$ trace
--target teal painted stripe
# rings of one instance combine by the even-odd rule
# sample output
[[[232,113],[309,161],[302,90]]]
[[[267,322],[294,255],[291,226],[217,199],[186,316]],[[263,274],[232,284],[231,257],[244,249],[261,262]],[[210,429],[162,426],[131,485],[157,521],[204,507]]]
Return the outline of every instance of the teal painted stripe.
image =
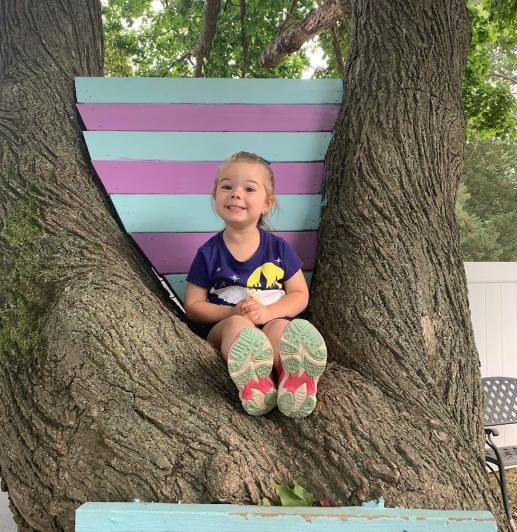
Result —
[[[136,194],[128,195],[114,194],[110,196],[127,233],[146,232],[193,232],[218,231],[223,228],[223,222],[216,214],[212,206],[212,197],[208,194],[190,194],[180,195],[152,194],[146,195]],[[289,231],[316,230],[319,226],[319,220],[321,200],[321,195],[278,195],[278,206],[269,217],[273,229],[277,231]]]
[[[184,300],[184,295],[186,284],[186,272],[181,274],[169,274],[164,276],[167,281],[170,285],[182,303]],[[309,271],[302,272],[309,287],[310,286],[312,279],[313,272]]]
[[[337,507],[331,508],[307,507],[271,507],[228,505],[211,505],[152,503],[85,503],[76,512],[76,532],[161,532],[177,530],[184,532],[277,532],[281,530],[285,532],[336,532],[340,531],[369,532],[376,531],[393,532],[497,532],[496,520],[490,512],[425,510],[388,508]]]
[[[324,158],[333,133],[327,132],[266,133],[258,132],[123,132],[85,131],[84,136],[92,160],[165,160],[188,161],[222,161],[232,153],[241,150],[255,152],[270,161],[318,161]]]
[[[172,78],[155,78],[77,77],[76,82],[76,94],[78,103],[251,103],[264,104],[305,103],[309,104],[328,103],[341,103],[343,88],[342,79],[303,80],[297,79],[274,79]]]

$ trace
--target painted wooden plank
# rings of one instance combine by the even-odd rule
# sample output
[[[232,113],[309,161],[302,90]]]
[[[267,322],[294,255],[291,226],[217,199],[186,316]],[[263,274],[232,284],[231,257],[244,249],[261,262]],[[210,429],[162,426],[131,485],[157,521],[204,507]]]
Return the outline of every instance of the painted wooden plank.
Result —
[[[180,194],[206,194],[212,192],[215,176],[220,165],[220,161],[126,161],[97,161],[92,162],[97,173],[108,193],[139,194],[175,193]],[[280,162],[270,164],[275,175],[275,189],[277,194],[320,194],[324,176],[324,162]]]
[[[166,280],[172,288],[181,302],[183,302],[184,298],[184,294],[186,285],[186,273],[181,273],[179,274],[168,274],[164,276]],[[310,288],[312,278],[313,271],[305,271],[303,273],[307,283]]]
[[[83,103],[247,103],[255,104],[296,103],[304,104],[341,103],[343,91],[343,80],[335,79],[307,80],[291,79],[271,79],[157,78],[76,77],[76,101]]]
[[[212,197],[208,195],[165,195],[159,194],[147,195],[131,194],[133,195],[113,194],[111,199],[125,228],[128,233],[145,232],[212,232],[222,230],[223,222],[216,214],[212,206]],[[318,229],[321,200],[321,195],[278,195],[278,208],[274,209],[270,217],[272,228],[278,231],[305,231]]]
[[[496,532],[497,527],[495,519],[490,512],[397,509],[391,508],[347,507],[324,508],[308,507],[265,507],[257,506],[148,503],[85,503],[76,512],[76,532],[161,532],[179,530],[183,532],[247,532],[252,531],[259,532],[302,532],[306,531],[333,532],[347,530],[357,532],[375,531],[390,532]]]
[[[269,161],[320,161],[324,159],[332,134],[325,132],[280,133],[220,132],[127,132],[85,131],[84,135],[91,159],[95,160],[146,159],[188,161],[200,160],[215,161],[223,160],[233,152],[241,150],[255,152]]]
[[[227,104],[105,104],[78,104],[78,109],[85,125],[88,130],[125,131],[266,131],[332,131],[335,126],[340,106],[336,104],[311,104],[291,105],[285,104],[263,105]]]
[[[182,273],[187,272],[199,247],[215,234],[203,232],[199,233],[186,232],[182,233],[133,233],[132,236],[144,253],[149,259],[159,274],[173,273]],[[304,263],[303,270],[314,270],[318,231],[301,231],[299,232],[274,232],[279,236],[285,239],[295,251]]]

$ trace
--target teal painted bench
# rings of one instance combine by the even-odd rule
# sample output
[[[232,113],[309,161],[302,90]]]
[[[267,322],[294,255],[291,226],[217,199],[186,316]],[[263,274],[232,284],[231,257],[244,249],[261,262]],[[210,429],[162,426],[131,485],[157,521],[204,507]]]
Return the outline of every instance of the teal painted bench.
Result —
[[[217,168],[231,153],[242,150],[255,152],[271,162],[275,175],[279,208],[271,216],[272,228],[290,243],[304,262],[303,270],[309,282],[315,262],[324,172],[324,160],[338,114],[343,92],[341,80],[330,80],[127,78],[76,78],[76,90],[79,113],[87,130],[84,134],[92,163],[123,225],[156,271],[169,285],[179,300],[183,299],[186,274],[197,249],[223,225],[212,208],[211,193]]]
[[[265,507],[257,506],[144,503],[85,503],[76,512],[76,532],[230,532],[234,531],[245,532],[302,532],[306,531],[327,532],[349,531],[358,532],[374,531],[391,532],[497,532],[497,526],[494,517],[488,512],[388,509],[380,507],[335,507],[331,508],[309,507]]]

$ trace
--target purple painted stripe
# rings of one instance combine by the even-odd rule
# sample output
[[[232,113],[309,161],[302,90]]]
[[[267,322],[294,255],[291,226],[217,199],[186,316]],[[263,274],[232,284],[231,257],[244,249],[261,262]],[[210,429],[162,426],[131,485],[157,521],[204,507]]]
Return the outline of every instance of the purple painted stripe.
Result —
[[[91,161],[107,192],[111,194],[155,194],[162,193],[191,194],[202,194],[211,193],[217,169],[221,163],[206,161],[201,162],[153,161],[99,161]],[[324,176],[324,162],[283,162],[271,164],[275,177],[275,189],[277,194],[318,194],[321,190],[322,183]]]
[[[110,104],[78,104],[78,108],[87,130],[126,131],[251,131],[333,131],[339,111],[339,104],[287,104],[258,105],[250,104]]]
[[[216,233],[132,233],[131,235],[159,273],[163,274],[184,273],[188,271],[198,248]],[[299,232],[274,232],[289,243],[300,257],[303,262],[302,270],[314,270],[316,251],[318,240],[318,231],[301,231]]]

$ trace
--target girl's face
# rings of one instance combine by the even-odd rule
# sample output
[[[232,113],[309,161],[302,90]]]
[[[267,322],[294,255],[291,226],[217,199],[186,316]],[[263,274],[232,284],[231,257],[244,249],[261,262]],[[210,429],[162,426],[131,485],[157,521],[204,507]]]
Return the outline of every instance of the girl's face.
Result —
[[[265,214],[274,205],[274,199],[271,193],[268,193],[268,186],[269,178],[267,170],[259,163],[247,161],[233,161],[223,165],[219,172],[215,189],[215,208],[217,213],[224,221],[226,225],[234,228],[243,229],[256,226],[261,215]]]

